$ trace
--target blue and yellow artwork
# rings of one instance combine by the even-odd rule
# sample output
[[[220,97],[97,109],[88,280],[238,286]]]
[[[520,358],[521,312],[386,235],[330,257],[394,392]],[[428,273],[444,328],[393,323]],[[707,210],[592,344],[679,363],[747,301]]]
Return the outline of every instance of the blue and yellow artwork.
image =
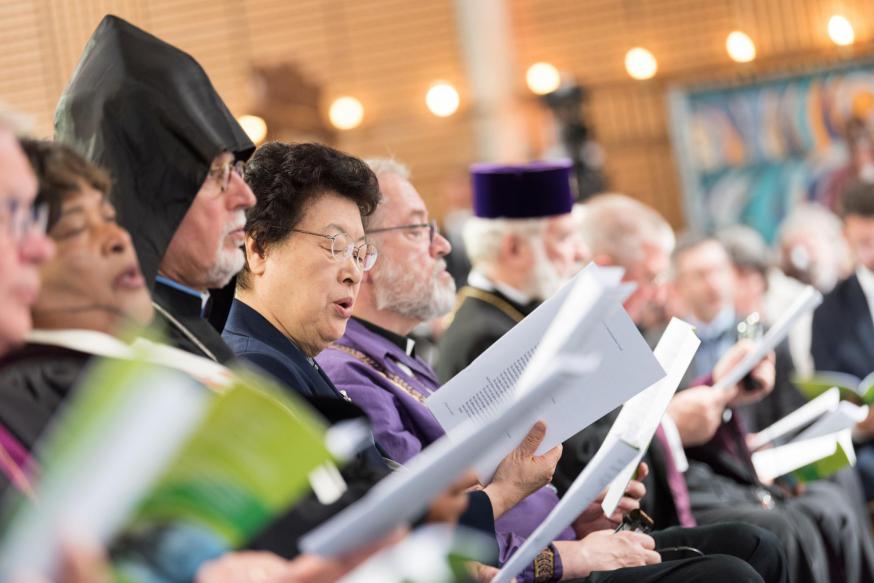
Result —
[[[855,176],[847,134],[850,119],[874,129],[874,61],[870,61],[730,86],[680,89],[671,92],[670,101],[672,138],[680,169],[689,226],[711,232],[729,224],[742,223],[757,229],[768,241],[773,240],[780,222],[793,206],[803,201],[814,201],[834,209],[842,188]]]

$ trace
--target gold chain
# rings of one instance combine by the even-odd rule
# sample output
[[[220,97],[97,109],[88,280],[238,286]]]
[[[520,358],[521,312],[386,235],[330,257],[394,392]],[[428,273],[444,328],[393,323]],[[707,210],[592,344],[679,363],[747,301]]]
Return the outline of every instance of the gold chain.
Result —
[[[382,376],[422,404],[425,405],[425,397],[411,385],[397,375],[389,372],[379,363],[374,359],[360,351],[351,347],[344,345],[335,343],[330,345],[329,347],[346,353],[369,366]]]
[[[456,310],[460,308],[466,298],[472,298],[477,299],[496,308],[518,323],[526,316],[523,313],[505,300],[494,294],[481,289],[469,286],[466,286],[459,291],[458,296],[459,300]]]

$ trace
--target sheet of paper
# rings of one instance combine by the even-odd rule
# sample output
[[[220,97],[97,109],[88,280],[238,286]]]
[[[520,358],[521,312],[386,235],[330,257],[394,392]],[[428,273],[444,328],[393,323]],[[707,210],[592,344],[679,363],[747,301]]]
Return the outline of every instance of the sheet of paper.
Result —
[[[615,476],[635,458],[639,450],[628,443],[610,440],[604,442],[590,462],[574,481],[566,493],[540,525],[525,541],[502,567],[499,573],[492,579],[492,583],[508,583],[564,530],[577,518]]]
[[[670,402],[689,366],[700,344],[692,326],[681,320],[673,318],[660,339],[654,351],[657,360],[668,374],[634,397],[625,404],[610,430],[606,439],[623,440],[638,448],[640,452],[616,478],[610,485],[602,505],[605,515],[610,516],[617,506],[652,439]]]
[[[743,359],[724,377],[713,387],[721,390],[725,390],[736,385],[771,351],[785,338],[799,317],[815,309],[823,300],[823,295],[811,286],[806,286],[790,307],[782,314],[780,318],[765,334],[757,343],[755,349]]]
[[[540,454],[561,443],[624,402],[663,376],[664,372],[631,319],[612,295],[622,271],[605,270],[591,264],[577,276],[562,305],[557,308],[551,299],[515,327],[462,372],[429,398],[429,408],[450,436],[454,428],[465,419],[486,419],[501,400],[523,394],[542,377],[559,357],[580,358],[585,355],[597,355],[602,363],[597,369],[578,379],[570,379],[576,389],[544,404],[540,414],[547,425],[546,437],[538,450]],[[488,481],[499,463],[526,435],[528,428],[520,425],[512,428],[475,467],[482,481]]]
[[[869,406],[859,406],[842,400],[835,409],[826,413],[809,427],[799,434],[794,441],[801,441],[850,430],[858,423],[864,420],[868,414]]]
[[[394,527],[408,522],[421,514],[434,497],[447,488],[467,468],[474,464],[481,455],[511,427],[525,423],[541,402],[558,396],[568,388],[562,377],[583,374],[597,364],[594,359],[584,361],[565,361],[557,363],[550,374],[543,377],[542,382],[521,398],[504,404],[499,412],[486,421],[468,421],[458,428],[453,438],[446,436],[436,441],[414,458],[403,468],[391,474],[369,490],[364,497],[304,536],[299,543],[303,552],[335,557],[388,534]]]
[[[478,357],[475,361],[447,382],[426,400],[426,405],[447,432],[470,418],[486,419],[509,396],[562,305],[578,281],[599,269],[591,263],[554,295],[542,304]],[[621,269],[617,275],[620,280],[622,275]]]
[[[752,454],[752,461],[759,479],[765,482],[784,475],[834,454],[838,445],[838,438],[837,433],[803,441],[795,441],[789,444],[769,449],[761,450]]]
[[[756,434],[749,444],[750,449],[754,451],[784,436],[800,429],[828,412],[836,410],[840,401],[840,392],[838,388],[834,387],[827,391]]]

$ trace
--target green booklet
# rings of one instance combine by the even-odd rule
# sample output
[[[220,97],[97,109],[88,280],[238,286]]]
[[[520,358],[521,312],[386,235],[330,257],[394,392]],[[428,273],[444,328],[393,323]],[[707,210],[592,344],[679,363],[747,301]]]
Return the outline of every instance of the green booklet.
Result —
[[[833,454],[811,463],[798,469],[790,474],[797,482],[805,483],[826,478],[832,475],[841,469],[855,464],[855,453],[852,444],[839,439],[837,445]]]
[[[22,570],[52,575],[62,543],[83,535],[110,548],[121,580],[136,581],[175,580],[175,575],[156,580],[154,570],[176,569],[182,578],[191,576],[204,559],[244,544],[310,490],[311,476],[325,474],[325,468],[336,469],[324,441],[325,426],[305,403],[251,372],[238,372],[228,386],[215,393],[178,371],[134,360],[102,359],[91,369],[56,424],[51,427],[36,456],[42,469],[36,486],[37,504],[21,496],[9,502],[0,527],[0,580]]]
[[[863,404],[874,404],[874,371],[863,379],[847,373],[828,371],[818,371],[809,377],[796,377],[792,381],[808,400],[815,398],[832,388],[837,387],[840,391],[841,399]]]

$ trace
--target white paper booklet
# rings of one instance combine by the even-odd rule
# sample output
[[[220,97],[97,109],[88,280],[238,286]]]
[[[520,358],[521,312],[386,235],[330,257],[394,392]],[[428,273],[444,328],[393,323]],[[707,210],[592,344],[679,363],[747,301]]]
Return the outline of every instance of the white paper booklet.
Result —
[[[714,384],[714,388],[725,390],[736,385],[771,351],[786,337],[799,317],[815,309],[823,300],[822,294],[811,286],[806,286],[793,303],[781,316],[779,320],[773,325],[757,343],[755,349],[742,360],[724,377],[718,383]]]
[[[637,456],[639,450],[626,442],[610,440],[605,441],[591,461],[574,481],[567,492],[540,525],[525,541],[502,567],[499,573],[492,579],[492,583],[508,583],[564,530],[577,518],[615,476]]]
[[[839,447],[842,454],[822,468],[817,468],[808,472],[812,477],[822,473],[822,477],[846,463],[855,464],[855,454],[851,436],[852,428],[868,416],[868,406],[860,406],[844,401],[840,401],[838,388],[833,388],[761,432],[752,445],[763,445],[800,429],[812,421],[810,425],[796,436],[787,444],[768,449],[762,449],[753,453],[752,461],[761,480],[773,479],[835,455]]]
[[[838,469],[848,464],[853,466],[856,460],[850,429],[842,432],[830,434],[800,441],[794,441],[788,444],[774,448],[761,450],[752,454],[752,461],[758,477],[765,482],[790,473],[830,457],[840,454],[836,463],[831,470]],[[822,478],[828,475],[829,470],[823,472],[814,467],[812,471],[813,478]]]
[[[404,467],[389,475],[369,490],[365,496],[307,534],[300,540],[300,547],[303,552],[327,556],[341,555],[388,534],[396,526],[407,523],[422,513],[431,501],[488,450],[490,446],[512,427],[525,424],[541,401],[557,398],[569,388],[565,377],[573,378],[590,370],[597,365],[597,360],[592,358],[573,361],[564,359],[556,364],[537,386],[521,398],[512,402],[505,402],[495,416],[485,422],[470,421],[459,427],[453,440],[445,436],[430,445]]]
[[[799,430],[823,415],[836,409],[840,401],[840,391],[835,387],[820,395],[751,437],[748,445],[750,450],[754,451],[787,435]]]
[[[563,392],[561,397],[544,403],[539,413],[547,426],[547,434],[537,453],[541,454],[567,439],[664,376],[664,372],[634,324],[621,305],[630,288],[619,284],[622,270],[600,268],[591,263],[556,295],[538,308],[428,399],[426,404],[449,435],[466,419],[486,420],[504,400],[526,393],[552,367],[559,356],[574,359],[596,354],[601,362],[596,370],[571,381],[575,390]],[[522,440],[536,417],[531,423],[511,428],[476,467],[481,479],[488,482],[499,462]]]
[[[668,406],[689,366],[700,344],[692,326],[681,320],[673,318],[660,339],[654,353],[659,363],[668,374],[628,401],[623,407],[607,435],[607,440],[622,440],[638,448],[640,452],[616,478],[610,485],[601,507],[607,516],[613,513],[650,443]]]

